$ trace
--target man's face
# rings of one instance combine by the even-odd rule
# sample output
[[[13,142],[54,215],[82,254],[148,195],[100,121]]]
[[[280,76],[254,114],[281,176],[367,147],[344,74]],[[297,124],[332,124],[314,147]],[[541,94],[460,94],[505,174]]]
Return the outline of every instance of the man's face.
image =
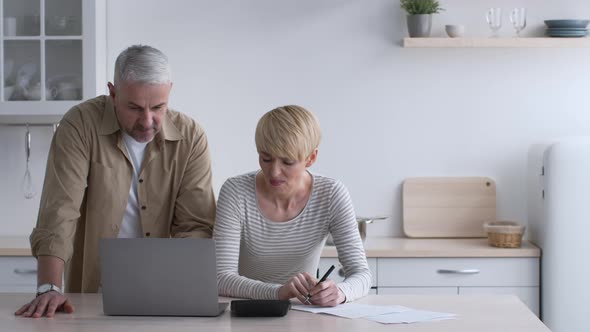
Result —
[[[115,86],[109,82],[108,86],[110,95],[112,99],[119,124],[121,128],[138,142],[150,142],[160,130],[166,113],[168,109],[168,101],[170,92],[172,87],[172,83],[160,84],[149,84],[138,82],[123,82]]]

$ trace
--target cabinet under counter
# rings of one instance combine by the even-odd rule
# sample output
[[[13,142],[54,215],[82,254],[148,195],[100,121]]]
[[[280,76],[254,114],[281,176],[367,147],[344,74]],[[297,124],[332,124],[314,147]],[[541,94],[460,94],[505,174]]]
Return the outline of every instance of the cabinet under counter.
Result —
[[[509,294],[518,296],[535,314],[539,316],[540,264],[540,249],[525,240],[521,248],[509,249],[490,247],[485,238],[477,239],[434,239],[384,238],[367,238],[365,249],[370,269],[373,275],[371,294],[385,295],[390,294],[462,295],[485,294]],[[340,270],[335,247],[325,246],[318,271],[321,275],[327,266],[335,263]],[[342,276],[334,275],[333,280],[338,281],[343,280]]]

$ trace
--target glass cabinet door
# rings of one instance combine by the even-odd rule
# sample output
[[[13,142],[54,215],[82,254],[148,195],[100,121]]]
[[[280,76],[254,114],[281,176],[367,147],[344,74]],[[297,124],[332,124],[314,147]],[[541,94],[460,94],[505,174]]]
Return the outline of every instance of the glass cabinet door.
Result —
[[[83,95],[83,79],[82,0],[0,0],[2,13],[2,27],[0,53],[2,80],[1,101],[69,101],[81,100]]]
[[[48,36],[82,36],[82,27],[81,23],[82,15],[82,4],[80,0],[45,0],[45,34]]]
[[[46,100],[81,100],[82,96],[82,40],[47,40],[45,49],[46,51]]]
[[[40,36],[40,17],[41,9],[40,0],[3,0],[3,34],[5,37],[26,36]]]
[[[13,101],[26,100],[41,100],[41,70],[41,60],[40,56],[41,52],[41,45],[39,40],[6,40],[4,43],[4,96],[5,100]]]

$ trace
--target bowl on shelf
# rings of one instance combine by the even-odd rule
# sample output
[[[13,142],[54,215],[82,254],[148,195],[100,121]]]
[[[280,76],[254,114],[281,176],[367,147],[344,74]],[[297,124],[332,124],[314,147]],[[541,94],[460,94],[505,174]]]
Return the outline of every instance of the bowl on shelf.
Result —
[[[448,36],[452,38],[454,38],[463,37],[465,30],[465,29],[464,25],[445,25],[445,30]]]
[[[70,82],[60,82],[57,86],[56,94],[54,98],[57,100],[79,100],[81,97],[81,89],[76,83]]]
[[[484,223],[484,230],[488,237],[488,241],[491,246],[505,248],[517,248],[521,246],[522,238],[525,231],[525,226],[513,221],[496,221],[492,222]]]
[[[546,36],[551,37],[586,37],[588,32],[586,28],[590,22],[590,20],[546,20],[545,23],[548,27],[545,32]]]
[[[590,22],[590,20],[580,19],[558,19],[556,20],[546,20],[544,21],[547,27],[551,29],[552,28],[566,28],[581,29],[585,29],[588,25]]]
[[[546,36],[551,37],[559,37],[564,38],[562,37],[576,38],[585,37],[589,34],[587,30],[579,31],[556,31],[548,29],[547,28],[546,35]]]
[[[34,100],[34,101],[42,99],[41,98],[41,88],[40,84],[36,84],[32,86],[25,89],[25,96],[27,100]]]

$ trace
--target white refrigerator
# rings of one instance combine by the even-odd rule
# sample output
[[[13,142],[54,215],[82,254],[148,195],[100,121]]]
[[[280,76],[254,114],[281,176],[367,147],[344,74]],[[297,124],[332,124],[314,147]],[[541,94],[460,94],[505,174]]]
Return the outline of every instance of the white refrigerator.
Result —
[[[554,332],[590,332],[590,138],[578,138],[552,144],[542,148],[536,147],[536,151],[541,151],[542,159],[540,167],[531,166],[531,155],[529,151],[529,171],[533,173],[529,178],[529,239],[542,249],[541,266],[541,319]]]

